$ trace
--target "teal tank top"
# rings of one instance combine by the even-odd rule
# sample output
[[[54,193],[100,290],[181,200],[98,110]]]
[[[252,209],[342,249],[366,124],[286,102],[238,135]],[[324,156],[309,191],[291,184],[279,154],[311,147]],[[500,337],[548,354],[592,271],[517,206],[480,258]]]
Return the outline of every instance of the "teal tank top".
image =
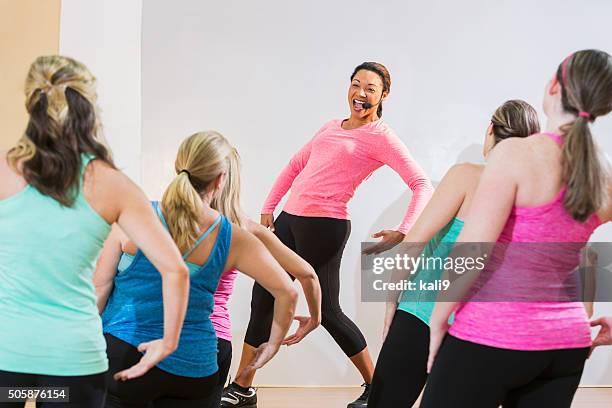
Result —
[[[428,325],[434,308],[437,292],[431,291],[404,291],[400,297],[400,301],[398,305],[398,309],[412,314]],[[428,243],[423,251],[424,257],[439,257],[443,259],[448,256],[464,225],[463,221],[457,218],[453,218],[447,225],[437,232],[434,236]],[[419,268],[416,273],[415,282],[420,286],[420,282],[429,283],[441,278],[443,270],[439,269],[427,269]]]
[[[59,376],[77,376],[97,374],[107,371],[106,345],[102,333],[101,319],[98,313],[92,277],[98,255],[110,231],[110,226],[89,204],[82,194],[82,174],[79,192],[72,207],[65,207],[51,197],[42,194],[29,184],[18,193],[0,202],[0,370],[23,373]],[[92,156],[82,155],[82,173],[91,160]]]

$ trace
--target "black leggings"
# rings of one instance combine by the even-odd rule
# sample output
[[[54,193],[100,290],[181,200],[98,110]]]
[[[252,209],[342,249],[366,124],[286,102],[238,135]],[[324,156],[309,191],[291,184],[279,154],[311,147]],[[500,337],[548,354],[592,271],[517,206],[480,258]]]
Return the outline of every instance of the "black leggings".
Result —
[[[382,347],[377,361],[368,403],[368,408],[383,408],[412,407],[423,389],[427,380],[427,362],[429,351],[429,326],[410,313],[401,310],[397,310],[384,343]]]
[[[0,387],[20,388],[29,387],[69,387],[68,396],[69,402],[65,403],[57,402],[37,402],[37,408],[100,408],[104,406],[106,386],[106,373],[83,376],[57,376],[26,374],[3,371],[0,371]],[[0,408],[13,408],[17,407],[22,408],[25,402],[0,402]]]
[[[282,212],[275,222],[275,234],[282,242],[308,262],[315,270],[318,276],[322,291],[322,325],[329,333],[347,356],[352,357],[365,349],[366,343],[364,336],[359,329],[343,312],[339,303],[339,296],[340,284],[339,277],[342,254],[350,233],[350,220],[319,217],[301,217]],[[268,340],[270,333],[273,317],[274,297],[260,285],[255,283],[253,288],[250,319],[244,342],[253,347],[257,347]]]
[[[114,374],[135,364],[141,359],[142,355],[135,347],[111,335],[106,334],[107,350],[109,361],[109,370],[107,374],[108,390],[106,401],[106,408],[166,407],[170,408],[175,407],[181,408],[192,407],[200,408],[210,406],[214,390],[218,380],[218,373],[205,377],[197,378],[173,375],[154,366],[144,376],[125,381],[116,381],[112,378]]]
[[[539,408],[544,407],[569,408],[580,381],[589,348],[569,349],[542,351],[519,351],[495,348],[464,341],[447,334],[436,358],[432,372],[428,380],[421,405],[422,408],[497,408],[500,404],[505,408]]]
[[[225,383],[226,383],[231,364],[232,356],[232,343],[229,341],[224,339],[218,338],[218,349],[217,360],[219,369],[218,374],[218,381],[213,392],[213,395],[211,399],[211,404],[208,406],[204,406],[201,408],[219,408]]]

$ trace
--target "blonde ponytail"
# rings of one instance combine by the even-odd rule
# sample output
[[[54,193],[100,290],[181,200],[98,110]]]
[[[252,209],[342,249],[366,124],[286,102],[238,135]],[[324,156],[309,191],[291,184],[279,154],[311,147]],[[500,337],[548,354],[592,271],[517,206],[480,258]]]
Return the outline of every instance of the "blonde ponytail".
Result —
[[[211,203],[211,207],[227,217],[232,222],[242,227],[246,225],[246,217],[242,209],[241,202],[241,168],[240,157],[237,150],[234,147],[229,157],[229,169],[224,187],[220,194]]]
[[[176,176],[166,190],[160,203],[171,234],[182,253],[189,250],[194,244],[200,233],[200,216],[204,207],[202,196],[216,178],[229,170],[232,147],[222,135],[214,131],[198,132],[188,138],[180,145],[175,164]]]

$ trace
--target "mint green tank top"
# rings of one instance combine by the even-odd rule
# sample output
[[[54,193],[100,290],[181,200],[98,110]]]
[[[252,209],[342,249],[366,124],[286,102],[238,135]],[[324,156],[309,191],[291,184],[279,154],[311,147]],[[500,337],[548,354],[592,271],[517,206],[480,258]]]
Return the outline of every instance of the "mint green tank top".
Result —
[[[412,314],[428,325],[434,308],[437,292],[429,291],[404,291],[400,297],[400,301],[398,305],[398,309]],[[453,218],[447,225],[438,231],[428,243],[423,251],[424,257],[439,257],[443,259],[448,256],[464,225],[463,221],[457,218]],[[425,269],[419,268],[416,273],[415,282],[420,286],[420,282],[429,283],[441,278],[443,270],[439,269]]]
[[[0,370],[22,373],[61,376],[76,376],[97,374],[107,371],[106,345],[102,333],[101,319],[98,313],[92,277],[98,255],[110,231],[110,225],[87,203],[81,188],[72,208],[63,207],[59,202],[28,185],[22,191],[0,202]],[[82,155],[83,171],[93,158],[86,155]]]

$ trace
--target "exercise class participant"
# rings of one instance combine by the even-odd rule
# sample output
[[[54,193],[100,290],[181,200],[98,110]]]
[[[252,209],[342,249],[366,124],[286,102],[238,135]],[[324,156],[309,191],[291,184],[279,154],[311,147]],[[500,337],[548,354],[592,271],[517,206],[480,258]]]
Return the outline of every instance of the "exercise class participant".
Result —
[[[546,87],[543,106],[547,119],[546,132],[524,139],[511,139],[503,142],[491,153],[457,242],[538,243],[571,243],[562,247],[575,250],[557,251],[542,264],[541,257],[518,257],[510,248],[492,274],[485,268],[474,284],[480,296],[495,292],[513,296],[506,288],[525,287],[525,282],[541,295],[531,301],[438,302],[431,317],[429,366],[433,366],[423,397],[421,407],[497,407],[503,402],[505,407],[531,407],[540,406],[569,407],[579,383],[591,345],[590,329],[587,314],[581,302],[551,300],[549,295],[558,294],[578,264],[580,248],[586,243],[596,227],[612,218],[612,207],[607,199],[611,183],[590,130],[590,123],[612,110],[612,58],[605,51],[583,50],[570,55],[559,66],[556,73]],[[453,310],[456,317],[449,331],[448,319]]]
[[[275,296],[274,324],[269,340],[260,346],[250,364],[255,368],[260,367],[275,355],[290,326],[297,301],[297,294],[286,274],[261,243],[253,235],[229,222],[227,218],[210,207],[210,201],[220,192],[226,177],[233,148],[221,134],[210,131],[193,134],[180,145],[175,164],[176,176],[164,193],[161,203],[152,203],[159,217],[158,222],[169,230],[189,267],[191,284],[187,312],[178,347],[166,360],[160,362],[141,378],[126,383],[110,377],[106,407],[145,406],[151,403],[156,407],[177,407],[206,406],[213,396],[218,377],[217,356],[217,338],[209,317],[213,307],[213,296],[221,275],[225,270],[236,268],[255,278]],[[100,309],[104,308],[103,319],[111,372],[123,369],[141,356],[138,345],[157,337],[163,329],[162,324],[164,313],[161,303],[163,288],[153,265],[132,241],[126,238],[117,227],[106,242],[95,277]]]
[[[188,270],[171,238],[158,221],[143,192],[114,166],[110,153],[101,141],[100,126],[96,103],[96,80],[83,63],[63,56],[44,56],[36,59],[29,69],[25,85],[26,103],[29,118],[26,131],[14,148],[0,154],[0,300],[2,334],[0,338],[0,387],[69,387],[69,403],[39,403],[38,406],[102,407],[104,403],[105,379],[108,363],[100,318],[97,312],[92,276],[96,259],[113,224],[118,223],[128,236],[146,253],[157,268],[164,286],[163,306],[166,311],[158,337],[140,347],[145,357],[139,356],[119,374],[124,378],[131,378],[144,374],[150,365],[158,363],[176,349],[186,308],[189,287]],[[23,406],[23,403],[0,403],[0,406]]]
[[[404,407],[412,407],[420,395],[427,380],[427,361],[429,346],[429,320],[435,304],[436,292],[417,291],[404,291],[399,299],[387,303],[387,307],[383,332],[384,342],[376,364],[368,407],[385,408]],[[406,242],[414,243],[427,242],[424,252],[427,257],[446,259],[463,226],[463,219],[472,201],[477,184],[484,168],[483,164],[461,163],[453,166],[442,179],[431,199],[414,225],[406,235]],[[492,117],[485,136],[483,152],[485,159],[498,142],[513,137],[526,137],[540,131],[537,113],[532,106],[522,100],[510,100],[498,107]],[[442,271],[429,268],[420,268],[415,274],[417,282],[434,282],[441,277]]]

